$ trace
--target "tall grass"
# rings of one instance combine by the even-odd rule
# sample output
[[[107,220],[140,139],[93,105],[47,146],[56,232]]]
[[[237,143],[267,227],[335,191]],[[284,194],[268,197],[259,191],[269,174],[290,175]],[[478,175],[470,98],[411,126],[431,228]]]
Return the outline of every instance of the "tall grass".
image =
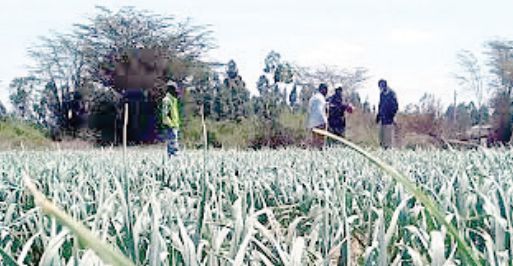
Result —
[[[464,239],[460,235],[455,227],[448,221],[446,221],[446,217],[439,207],[434,198],[430,198],[425,192],[420,189],[404,174],[387,164],[377,157],[369,153],[363,149],[340,137],[323,130],[314,129],[315,132],[322,134],[335,139],[343,143],[363,156],[381,169],[389,174],[393,179],[401,184],[409,193],[413,194],[415,198],[421,202],[427,210],[428,214],[436,218],[437,222],[444,225],[450,233],[452,237],[456,239],[460,251],[467,263],[474,265],[478,265],[480,264],[479,260]],[[387,238],[384,244],[386,247],[390,241],[391,235],[387,234]],[[396,220],[392,218],[392,227],[395,227]],[[401,205],[405,203],[403,200],[398,207],[402,207]],[[387,253],[382,251],[380,255]],[[380,260],[387,260],[383,258]]]
[[[288,150],[247,152],[225,151],[188,151],[171,160],[167,160],[164,146],[157,149],[130,148],[123,159],[123,150],[111,149],[84,151],[32,152],[0,152],[0,263],[9,265],[106,265],[97,252],[92,252],[85,243],[80,243],[54,216],[45,216],[23,184],[22,173],[23,169],[31,177],[41,193],[75,220],[83,224],[101,243],[109,243],[128,257],[137,265],[339,265],[361,264],[370,265],[469,265],[474,258],[476,264],[509,265],[512,257],[511,219],[513,154],[507,149],[454,152],[438,150],[394,151],[377,150],[373,153],[399,172],[404,172],[403,180],[415,184],[440,214],[433,213],[405,183],[394,181],[391,176],[349,148],[334,148],[326,151]],[[475,258],[466,255],[458,238],[464,241]],[[126,181],[121,179],[126,169]],[[455,236],[449,225],[457,231]]]
[[[65,213],[53,204],[47,200],[45,196],[39,192],[28,176],[24,173],[24,182],[26,186],[33,195],[36,203],[40,206],[43,211],[58,220],[62,224],[72,231],[76,235],[77,239],[83,247],[90,248],[95,251],[102,260],[116,266],[120,266],[124,265],[129,266],[134,264],[131,261],[118,251],[111,248],[111,246],[104,243],[96,237],[86,228],[81,224],[75,221]],[[20,259],[17,264],[21,264]],[[26,254],[26,249],[25,252],[21,252]]]

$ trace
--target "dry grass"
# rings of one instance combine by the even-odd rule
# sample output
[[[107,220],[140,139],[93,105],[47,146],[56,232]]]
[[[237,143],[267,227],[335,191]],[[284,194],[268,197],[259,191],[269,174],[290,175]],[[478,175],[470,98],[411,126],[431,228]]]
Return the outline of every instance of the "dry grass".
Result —
[[[360,261],[362,260],[365,247],[355,238],[353,236],[351,239],[351,256],[350,265],[360,265]],[[345,265],[345,263],[341,263],[340,260],[340,249],[341,245],[338,245],[331,250],[334,251],[330,253],[330,260],[329,264],[330,266],[334,266]]]
[[[346,114],[346,138],[350,140],[355,143],[372,146],[378,146],[379,143],[378,138],[378,128],[375,122],[375,115],[370,113],[365,113],[355,108],[353,114]]]

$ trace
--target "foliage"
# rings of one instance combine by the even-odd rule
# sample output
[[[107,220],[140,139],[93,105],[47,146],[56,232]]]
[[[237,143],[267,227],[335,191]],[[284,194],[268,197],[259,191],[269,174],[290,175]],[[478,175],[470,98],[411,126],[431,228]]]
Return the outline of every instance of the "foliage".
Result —
[[[299,81],[303,84],[318,84],[323,83],[327,84],[330,91],[341,86],[346,97],[353,93],[368,80],[368,70],[360,67],[350,69],[346,69],[335,66],[325,65],[315,68],[301,67],[297,68]]]
[[[114,88],[123,93],[119,80],[126,77],[127,73],[120,69],[130,62],[134,66],[140,75],[148,75],[140,79],[145,82],[129,84],[135,88],[152,87],[152,99],[158,102],[162,98],[166,83],[171,78],[178,83],[179,90],[191,86],[189,77],[194,76],[197,68],[205,65],[200,59],[208,50],[214,47],[210,31],[204,26],[194,25],[191,20],[177,21],[171,17],[158,15],[130,7],[123,7],[115,12],[103,7],[97,7],[96,11],[86,24],[75,24],[72,33],[54,33],[49,36],[40,37],[40,42],[29,49],[29,55],[37,62],[33,67],[34,82],[45,85],[42,90],[34,90],[32,102],[25,104],[22,89],[28,89],[26,78],[15,79],[12,84],[18,94],[13,98],[23,115],[27,109],[26,104],[35,110],[34,118],[43,124],[68,130],[72,129],[73,123],[77,118],[72,106],[75,91],[86,88],[93,94],[99,89]],[[116,104],[117,108],[123,108],[124,104]],[[114,83],[118,74],[118,83]],[[117,110],[120,114],[123,110]]]
[[[496,99],[497,99],[495,107],[497,115],[496,116],[496,125],[498,135],[497,139],[504,143],[510,141],[512,133],[511,124],[511,106],[510,106],[513,89],[513,42],[501,40],[490,41],[487,45],[489,61],[491,68],[492,79],[491,84],[496,90]]]
[[[297,107],[298,103],[298,96],[299,92],[298,91],[297,84],[294,84],[293,88],[289,96],[289,102],[291,107]]]
[[[441,101],[438,97],[437,99],[434,94],[430,93],[426,93],[418,100],[420,101],[416,104],[411,104],[407,105],[405,109],[406,109],[405,112],[409,114],[428,114],[433,116],[438,117],[442,114],[442,106]]]
[[[106,86],[113,86],[114,71],[115,63],[122,59],[130,49],[141,48],[147,49],[148,55],[141,55],[143,59],[156,60],[156,82],[167,82],[167,69],[171,72],[169,76],[182,83],[189,74],[194,62],[213,46],[209,31],[205,30],[204,26],[193,25],[191,21],[175,22],[173,18],[154,14],[129,7],[123,7],[116,13],[101,6],[98,13],[90,19],[90,24],[76,24],[75,37],[83,43],[83,49],[82,53],[86,62],[85,68],[88,74],[92,76],[94,80],[100,80]],[[156,84],[157,87],[164,84]]]
[[[246,149],[249,148],[254,149],[288,147],[293,147],[305,145],[308,141],[310,136],[310,132],[305,126],[307,117],[307,113],[299,109],[293,109],[286,107],[281,107],[275,115],[275,119],[263,119],[256,115],[252,115],[238,122],[220,121],[210,118],[206,118],[206,124],[209,147],[220,148],[218,147]],[[367,113],[360,109],[354,109],[353,114],[347,115],[347,128],[346,137],[356,143],[369,147],[376,147],[378,143],[377,127],[375,123],[375,115]],[[203,129],[200,116],[187,118],[187,122],[182,131],[183,141],[184,145],[190,148],[200,148],[204,147]],[[251,100],[256,101],[261,98],[256,97]]]
[[[487,115],[486,107],[484,102],[488,88],[484,86],[484,77],[482,72],[480,63],[472,52],[468,51],[463,51],[458,54],[458,60],[463,73],[455,77],[460,81],[461,86],[468,91],[472,92],[475,96],[477,107],[472,106],[470,111],[471,123],[473,126],[476,125],[482,126],[485,122],[485,115]],[[480,131],[477,135],[481,135],[481,126],[479,130]]]
[[[274,84],[281,83],[279,82],[288,84],[293,82],[293,76],[294,78],[293,71],[291,65],[287,62],[282,60],[280,54],[272,50],[267,56],[264,61],[265,65],[264,72],[268,74],[271,74],[273,78]]]
[[[35,87],[37,84],[37,79],[33,76],[27,76],[29,77],[14,78],[9,85],[10,93],[9,97],[13,106],[14,106],[16,114],[25,119],[29,119],[32,114],[32,104],[34,100]]]
[[[237,65],[232,59],[227,66],[226,73],[226,77],[223,81],[218,92],[215,96],[214,104],[215,116],[217,120],[232,121],[239,121],[245,117],[247,117],[247,107],[249,99],[249,92],[246,88],[245,82],[243,81],[241,76],[239,75]]]
[[[378,131],[378,126],[376,123],[376,118],[375,114],[368,113],[363,110],[358,108],[354,108],[352,114],[347,114],[346,117],[347,124],[346,125],[346,138],[356,144],[366,147],[373,148],[377,148],[379,145]]]
[[[247,149],[247,148],[260,149],[266,147],[271,147],[273,148],[295,146],[307,138],[308,132],[304,126],[306,115],[294,112],[289,109],[283,109],[281,113],[277,115],[274,124],[269,120],[263,120],[255,115],[251,115],[237,122],[211,119],[211,118],[206,119],[207,136],[208,140],[207,142],[210,147],[217,147]],[[205,142],[203,134],[203,129],[200,117],[191,117],[183,129],[183,141],[184,145],[190,148],[203,148]]]
[[[30,178],[25,172],[24,174],[23,180],[27,188],[34,197],[34,200],[37,205],[42,208],[45,213],[51,216],[59,221],[59,223],[65,226],[76,235],[76,241],[85,248],[91,248],[102,260],[110,263],[115,266],[135,266],[128,258],[121,253],[102,241],[89,230],[80,223],[76,222],[67,214],[50,202],[36,187]]]
[[[454,107],[452,104],[447,107],[445,114],[447,120],[453,121],[454,114],[456,117],[456,123],[458,126],[458,131],[464,132],[473,126],[479,125],[480,123],[485,124],[490,123],[490,111],[487,105],[483,105],[479,110],[475,105],[473,101],[467,103],[459,103],[454,111]],[[456,111],[456,114],[453,113]]]
[[[459,81],[461,86],[466,90],[471,92],[475,94],[476,99],[478,108],[482,108],[484,98],[486,95],[486,87],[484,87],[484,78],[483,74],[481,70],[481,66],[474,54],[472,52],[463,50],[457,56],[459,65],[462,69],[462,74],[455,76]]]
[[[7,110],[5,106],[3,105],[1,101],[0,102],[0,118],[7,115]]]
[[[50,143],[49,138],[50,136],[48,131],[40,125],[26,120],[23,120],[15,116],[5,116],[0,118],[0,148],[5,149],[23,146],[27,147],[48,146]]]
[[[441,210],[439,204],[432,199],[427,193],[420,188],[406,175],[400,171],[386,163],[377,156],[373,155],[360,147],[340,137],[318,129],[314,129],[315,132],[334,138],[358,153],[385,172],[396,182],[404,187],[406,192],[412,194],[416,201],[420,202],[425,207],[428,215],[434,218],[432,222],[438,222],[447,232],[442,233],[439,238],[440,242],[443,240],[445,233],[449,234],[457,244],[458,250],[464,263],[472,265],[480,265],[481,261],[455,227],[451,222],[446,220],[445,214]],[[433,264],[441,264],[445,261],[443,249],[438,255],[444,256],[435,258],[433,253],[436,247],[432,247],[431,258]],[[392,234],[387,232],[385,238],[381,234],[378,245],[385,243],[384,246],[388,246]],[[387,257],[386,251],[379,247],[381,253],[378,258],[380,265],[385,265],[385,261]],[[391,223],[395,226],[395,219],[398,215],[393,217]],[[400,212],[401,207],[399,204],[398,208]],[[378,212],[378,216],[384,215]],[[384,233],[384,231],[377,233],[379,234]],[[382,217],[378,218],[382,221]],[[434,232],[430,232],[432,236]],[[397,208],[394,215],[397,211]]]
[[[259,78],[256,85],[259,93],[258,98],[252,102],[254,114],[258,116],[265,123],[274,123],[281,108],[285,106],[290,105],[292,100],[296,101],[298,92],[297,89],[297,82],[295,82],[295,74],[293,68],[290,63],[282,59],[280,54],[274,51],[271,51],[264,60],[264,73]],[[296,88],[296,96],[294,100],[292,94],[287,95],[287,85],[293,83],[293,88]]]
[[[219,80],[219,74],[213,69],[206,65],[202,67],[198,67],[194,74],[192,83],[193,87],[190,91],[190,101],[185,104],[187,105],[191,105],[189,112],[184,112],[187,114],[191,114],[197,116],[201,116],[204,114],[205,117],[219,117],[215,109],[214,110],[215,102],[215,97],[220,94],[221,84]]]
[[[114,149],[78,151],[26,152],[0,152],[0,197],[3,203],[0,208],[0,229],[3,233],[0,242],[0,261],[3,265],[10,261],[26,265],[107,265],[51,218],[44,216],[24,187],[21,174],[24,170],[32,177],[42,193],[52,198],[52,202],[91,230],[102,241],[109,242],[139,265],[246,265],[253,262],[262,265],[288,265],[355,264],[358,258],[366,265],[472,265],[493,262],[497,265],[508,265],[513,255],[511,211],[512,162],[510,149],[482,149],[465,152],[454,152],[446,150],[422,150],[412,151],[374,150],[368,151],[406,175],[398,182],[380,169],[371,166],[367,160],[346,148],[334,148],[324,152],[292,149],[275,151],[239,152],[229,150],[202,152],[189,150],[173,160],[166,160],[165,148],[158,149],[131,148],[123,161],[122,151]],[[134,221],[132,229],[127,229],[127,214]],[[463,253],[465,244],[473,255]],[[415,183],[416,192],[405,185]],[[129,243],[134,243],[135,252],[130,252]],[[477,257],[479,261],[468,261],[472,257]],[[456,234],[448,225],[457,230]]]

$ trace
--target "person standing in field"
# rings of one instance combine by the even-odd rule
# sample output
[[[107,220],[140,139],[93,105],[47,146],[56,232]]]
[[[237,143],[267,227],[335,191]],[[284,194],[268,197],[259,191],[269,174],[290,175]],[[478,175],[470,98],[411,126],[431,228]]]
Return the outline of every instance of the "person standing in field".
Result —
[[[379,136],[380,147],[389,148],[393,146],[394,122],[394,118],[397,112],[398,108],[398,104],[395,92],[388,87],[386,80],[381,79],[378,83],[381,92],[380,95],[380,99],[378,111],[378,114],[376,118],[376,123],[380,123]]]
[[[325,97],[327,93],[328,89],[326,84],[320,84],[318,91],[310,98],[309,103],[309,107],[308,128],[311,129],[317,128],[318,129],[326,130],[327,122],[328,122],[326,110],[327,106]],[[317,148],[321,148],[324,146],[325,138],[323,135],[313,132],[312,133],[312,146]]]
[[[179,103],[178,99],[177,86],[175,82],[171,81],[167,83],[167,91],[165,96],[162,101],[162,123],[165,128],[167,128],[167,147],[168,157],[176,155],[179,150],[178,141],[178,137],[180,124],[179,109]]]
[[[352,113],[352,108],[349,104],[345,104],[343,100],[342,91],[342,87],[338,87],[335,91],[334,95],[328,98],[329,108],[328,107],[329,112],[328,121],[328,130],[332,133],[341,137],[345,137],[345,126],[346,128],[345,112]]]

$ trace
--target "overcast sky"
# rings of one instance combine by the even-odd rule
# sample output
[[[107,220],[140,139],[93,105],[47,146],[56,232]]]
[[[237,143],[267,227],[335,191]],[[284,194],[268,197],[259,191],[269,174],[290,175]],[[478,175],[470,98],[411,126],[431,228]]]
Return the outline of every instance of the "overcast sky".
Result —
[[[371,77],[359,91],[364,101],[367,96],[371,104],[378,104],[379,92],[377,81],[381,78],[387,79],[390,86],[396,91],[401,109],[408,103],[417,102],[424,92],[432,92],[446,104],[452,102],[454,90],[461,89],[450,74],[458,71],[456,55],[462,48],[472,51],[481,57],[485,42],[498,38],[513,39],[513,15],[513,1],[503,0],[474,1],[462,0],[351,0],[328,1],[276,0],[242,1],[229,0],[211,1],[204,0],[164,1],[153,0],[137,1],[124,0],[80,1],[49,0],[45,1],[0,1],[0,50],[2,54],[0,62],[0,99],[5,105],[8,100],[8,85],[13,77],[27,75],[25,65],[32,63],[27,56],[27,48],[37,42],[37,36],[49,36],[51,30],[66,32],[70,30],[73,23],[85,22],[95,11],[95,5],[102,5],[115,11],[122,6],[133,6],[159,14],[176,16],[179,20],[189,17],[197,24],[209,24],[219,48],[211,52],[210,56],[222,62],[234,59],[238,66],[239,72],[249,89],[255,90],[257,78],[263,73],[265,57],[272,49],[281,54],[284,60],[295,62],[303,66],[332,65],[343,67],[366,67]]]

